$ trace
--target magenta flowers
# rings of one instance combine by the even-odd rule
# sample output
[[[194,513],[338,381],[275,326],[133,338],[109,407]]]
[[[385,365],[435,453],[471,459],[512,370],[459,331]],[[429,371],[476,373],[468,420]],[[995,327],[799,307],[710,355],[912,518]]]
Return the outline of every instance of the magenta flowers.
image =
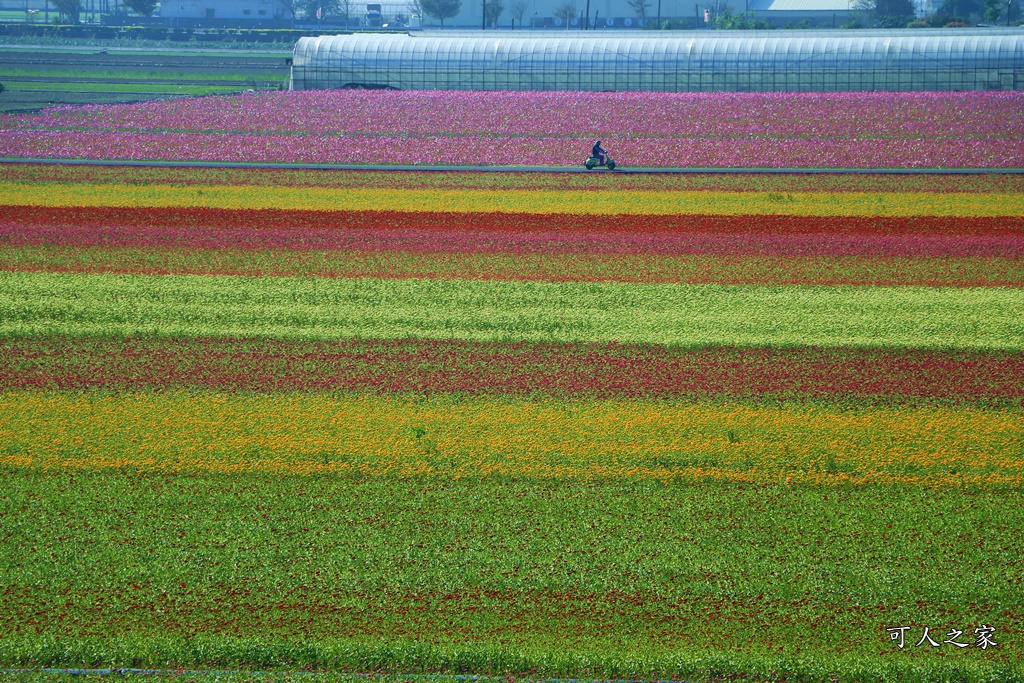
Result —
[[[623,165],[663,167],[1015,167],[1024,155],[1024,94],[1011,92],[927,93],[673,93],[303,91],[187,99],[119,105],[53,108],[34,115],[0,116],[0,157],[92,158],[374,164],[510,164],[565,165],[581,163],[594,139],[600,138]]]

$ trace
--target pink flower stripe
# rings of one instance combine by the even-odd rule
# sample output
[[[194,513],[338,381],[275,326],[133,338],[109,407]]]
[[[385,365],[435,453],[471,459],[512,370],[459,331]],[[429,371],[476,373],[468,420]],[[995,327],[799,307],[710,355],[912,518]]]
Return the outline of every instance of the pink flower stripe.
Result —
[[[1017,93],[515,93],[312,91],[255,94],[120,105],[54,108],[37,115],[0,116],[0,156],[39,157],[408,164],[498,164],[515,163],[560,165],[581,163],[594,138],[601,138],[621,163],[636,166],[769,167],[1004,167],[1020,165],[1024,126],[1024,95]]]
[[[285,391],[452,392],[522,396],[536,393],[561,397],[686,398],[749,398],[753,400],[819,400],[828,402],[880,404],[962,403],[1007,407],[1024,406],[1024,355],[1002,352],[911,350],[728,348],[679,349],[657,346],[470,343],[454,341],[362,341],[314,342],[212,338],[186,339],[146,338],[121,339],[39,336],[0,340],[0,388],[145,390],[178,388],[271,392]]]
[[[562,136],[621,134],[646,137],[739,137],[780,135],[788,137],[869,137],[874,134],[895,137],[950,137],[955,136],[1018,137],[1024,129],[1024,95],[1017,92],[674,93],[637,92],[623,93],[321,90],[315,91],[269,92],[112,105],[63,106],[50,108],[41,115],[0,115],[0,125],[25,129],[37,128],[42,118],[48,127],[87,128],[96,130],[302,133],[317,134],[345,132],[386,135],[400,132],[418,136],[482,134],[496,136],[544,134]]]
[[[413,139],[355,136],[319,136],[177,133],[114,133],[82,131],[29,131],[13,134],[0,130],[0,157],[149,160],[414,165],[578,165],[585,160],[590,143],[586,139],[520,138],[505,139],[429,136]],[[737,168],[774,167],[801,168],[1014,168],[1020,166],[1021,141],[1002,139],[932,140],[901,140],[778,139],[680,140],[623,139],[608,141],[621,165],[655,167]]]

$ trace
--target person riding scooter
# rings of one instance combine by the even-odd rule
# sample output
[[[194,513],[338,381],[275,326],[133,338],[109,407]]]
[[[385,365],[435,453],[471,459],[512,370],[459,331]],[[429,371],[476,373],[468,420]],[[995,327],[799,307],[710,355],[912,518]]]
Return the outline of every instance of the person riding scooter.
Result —
[[[585,161],[584,165],[588,171],[600,166],[606,167],[609,170],[614,170],[616,167],[616,163],[611,157],[606,150],[602,148],[600,139],[593,146],[591,156]]]

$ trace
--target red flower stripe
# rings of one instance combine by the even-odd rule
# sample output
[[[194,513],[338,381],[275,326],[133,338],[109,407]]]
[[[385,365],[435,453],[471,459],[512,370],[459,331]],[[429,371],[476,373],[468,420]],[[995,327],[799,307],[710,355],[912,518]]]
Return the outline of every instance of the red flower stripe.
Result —
[[[859,256],[990,257],[1019,258],[1024,256],[1024,234],[1011,234],[997,236],[840,234],[821,233],[790,234],[689,232],[655,235],[578,232],[509,232],[501,234],[471,230],[387,229],[300,229],[273,227],[264,229],[230,228],[133,227],[94,225],[0,223],[0,244],[15,245],[50,244],[81,248],[96,247],[176,247],[188,249],[254,249],[463,253],[671,255],[703,254],[727,257],[752,256]]]
[[[82,230],[102,229],[125,232],[159,228],[242,230],[405,230],[438,232],[469,231],[476,233],[532,233],[592,236],[609,234],[645,236],[667,234],[705,233],[773,236],[816,234],[864,236],[932,235],[987,237],[1024,236],[1024,217],[953,217],[745,216],[674,215],[670,216],[622,215],[584,217],[562,214],[518,214],[513,217],[499,213],[433,213],[374,211],[241,210],[198,207],[67,207],[5,206],[1,220],[8,232],[18,226],[37,225],[79,226]]]
[[[0,340],[0,389],[84,389],[139,390],[186,388],[209,390],[276,392],[282,391],[453,392],[523,396],[535,393],[560,397],[691,399],[725,398],[782,399],[875,404],[963,404],[1024,408],[1024,355],[1009,352],[792,348],[788,349],[719,347],[684,349],[657,346],[354,340],[323,342],[210,338],[190,339],[141,338],[115,339],[42,336]]]
[[[868,285],[885,286],[908,285],[965,287],[1024,286],[1024,258],[846,256],[730,255],[719,253],[660,255],[581,253],[475,253],[471,252],[214,249],[192,249],[173,247],[74,247],[45,244],[0,247],[0,271],[36,271],[53,272],[321,277],[430,278],[520,281],[610,281],[642,283]]]
[[[613,587],[596,592],[572,588],[501,589],[469,585],[439,589],[430,586],[369,590],[356,586],[316,591],[302,586],[283,592],[261,578],[245,579],[233,584],[191,579],[174,591],[161,590],[156,580],[134,577],[123,585],[109,583],[83,591],[46,591],[18,584],[5,585],[4,596],[19,612],[0,611],[0,627],[7,633],[36,635],[31,615],[57,615],[67,635],[150,633],[158,622],[161,634],[187,638],[198,632],[234,635],[239,627],[268,639],[314,631],[320,638],[408,637],[410,633],[429,633],[457,640],[465,637],[467,615],[483,613],[489,628],[480,631],[480,638],[549,636],[550,629],[566,629],[568,623],[590,633],[611,638],[622,623],[631,624],[633,641],[665,639],[665,632],[700,633],[702,638],[711,638],[724,628],[747,629],[752,618],[786,624],[795,630],[814,629],[823,614],[861,628],[876,606],[858,605],[826,595],[803,597],[795,601],[760,595],[665,594],[654,590],[625,590]],[[194,477],[182,485],[201,492],[213,488],[219,479]],[[355,521],[341,517],[336,526],[366,525],[380,514]],[[138,474],[139,484],[164,488],[168,482],[147,479],[153,475]],[[917,600],[918,609],[944,609],[948,604]],[[131,594],[132,609],[113,610],[107,606],[122,601]],[[242,476],[234,476],[228,485],[239,486]],[[708,614],[714,614],[714,625],[706,623]],[[71,479],[76,494],[82,488]],[[99,534],[87,528],[88,538]],[[349,488],[361,485],[346,481]]]

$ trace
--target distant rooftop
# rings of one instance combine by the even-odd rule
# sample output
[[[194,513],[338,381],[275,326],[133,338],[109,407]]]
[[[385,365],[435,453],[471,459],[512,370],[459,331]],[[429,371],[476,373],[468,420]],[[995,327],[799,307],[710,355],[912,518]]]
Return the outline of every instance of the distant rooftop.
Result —
[[[749,9],[753,11],[799,11],[803,12],[812,11],[847,12],[852,9],[852,0],[750,0]]]
[[[430,29],[391,33],[426,38],[461,38],[490,39],[521,38],[574,41],[582,37],[603,38],[645,38],[649,39],[695,37],[712,39],[735,38],[862,38],[947,37],[1015,35],[1024,37],[1024,27],[971,27],[966,28],[876,29],[823,29],[733,30],[680,30],[676,31],[638,30],[611,30],[601,29],[589,31],[513,30],[442,30]],[[770,2],[774,0],[750,0],[750,8],[754,9],[755,2]],[[823,2],[830,0],[813,0]],[[380,35],[369,33],[365,35]]]

